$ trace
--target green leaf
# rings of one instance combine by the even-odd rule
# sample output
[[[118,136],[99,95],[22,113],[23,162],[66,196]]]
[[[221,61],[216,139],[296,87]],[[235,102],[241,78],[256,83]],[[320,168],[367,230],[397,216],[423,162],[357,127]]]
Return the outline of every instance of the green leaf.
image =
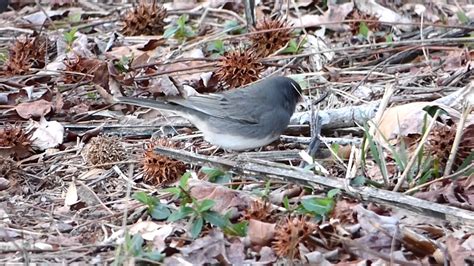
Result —
[[[382,176],[386,179],[388,178],[387,168],[386,167],[386,163],[381,146],[375,141],[369,131],[370,130],[365,130],[365,134],[369,143],[369,147],[375,161],[381,172]]]
[[[315,198],[311,198],[303,199],[301,203],[304,209],[308,211],[319,215],[324,216],[330,212],[333,209],[334,203],[333,199],[323,198],[319,198],[313,197]]]
[[[74,23],[80,22],[81,20],[81,13],[75,13],[68,15],[68,18],[69,22]]]
[[[226,21],[224,24],[224,31],[229,32],[229,34],[243,34],[244,32],[244,27],[240,25],[238,21],[236,20],[229,20],[231,21]]]
[[[468,24],[470,21],[469,17],[467,16],[466,15],[463,11],[458,11],[456,14],[458,18],[459,21],[463,24]]]
[[[286,210],[290,210],[290,206],[288,197],[285,195],[283,201],[283,205]]]
[[[385,40],[386,42],[391,44],[392,42],[393,44],[393,35],[391,32],[389,35],[388,33],[385,37]]]
[[[340,193],[340,189],[336,188],[329,190],[327,194],[327,197],[332,199],[333,198],[338,194]]]
[[[207,51],[212,53],[216,53],[220,55],[223,55],[225,51],[224,44],[225,43],[221,40],[216,40],[210,43],[209,43],[206,49]],[[222,173],[219,175],[223,175],[224,174],[221,170],[214,168],[202,167],[206,169],[201,169],[201,170],[209,176],[214,176],[215,174],[215,177],[220,176],[213,173],[214,171]],[[211,173],[207,174],[209,173],[207,173],[203,171],[209,170]]]
[[[464,169],[465,168],[469,165],[472,164],[474,157],[474,152],[471,152],[469,156],[464,160],[458,168],[458,170]],[[474,172],[474,168],[473,170],[471,166],[471,169],[470,169],[463,173],[464,176],[470,176]],[[458,175],[456,175],[453,179],[457,178]]]
[[[437,110],[440,110],[439,115],[445,114],[443,115],[448,115],[448,112],[439,106],[433,105],[428,105],[430,106],[426,106],[421,110],[424,110],[426,112],[432,117],[434,116]]]
[[[226,235],[238,236],[243,237],[247,236],[248,226],[248,221],[241,221],[241,222],[233,224],[228,224],[223,230]]]
[[[7,62],[8,58],[7,54],[3,52],[1,52],[0,55],[0,63],[3,63]]]
[[[184,28],[184,25],[185,27],[187,20],[188,22],[188,15],[186,14],[181,15],[178,19],[177,22],[178,27],[183,28]]]
[[[366,182],[365,177],[363,176],[357,176],[350,181],[350,185],[356,187],[363,186]]]
[[[212,211],[208,211],[201,214],[204,219],[211,224],[220,228],[224,228],[230,222],[221,215],[219,213]]]
[[[159,220],[163,220],[169,217],[171,213],[169,209],[163,204],[160,203],[156,205],[155,204],[154,208],[149,208],[150,215],[155,219]]]
[[[179,28],[177,26],[173,25],[169,27],[164,31],[163,36],[164,38],[168,39],[172,37],[178,32]]]
[[[198,217],[194,222],[191,227],[190,233],[191,233],[192,238],[196,238],[200,233],[203,227],[204,221],[202,217]]]
[[[210,182],[215,182],[216,179],[221,176],[225,175],[226,173],[219,169],[215,168],[211,168],[205,167],[207,168],[202,167],[204,168],[200,170],[207,175],[209,179]]]
[[[167,220],[168,221],[172,222],[175,221],[182,219],[194,213],[194,211],[192,208],[184,206],[185,207],[182,207],[176,211],[170,214]]]
[[[179,185],[182,188],[186,190],[188,187],[188,181],[191,176],[191,173],[189,172],[185,172],[187,173],[184,173],[180,180]]]
[[[161,191],[166,192],[167,192],[172,194],[176,196],[180,196],[179,195],[181,191],[178,187],[169,187],[171,188],[166,188]]]
[[[368,38],[369,29],[367,25],[364,21],[361,21],[359,25],[359,34],[360,34],[366,38]]]
[[[149,195],[147,193],[143,192],[135,192],[132,196],[132,198],[146,205],[149,205],[150,201]]]
[[[298,45],[294,39],[291,39],[288,44],[286,48],[281,52],[284,54],[293,54],[297,53],[298,49]]]
[[[140,234],[135,234],[131,240],[129,247],[128,245],[128,249],[134,256],[138,256],[142,251],[142,248],[144,241]]]
[[[203,200],[196,205],[198,205],[197,210],[200,213],[210,210],[215,204],[216,203],[212,200],[210,199],[205,199]]]
[[[75,36],[75,35],[78,30],[76,29],[78,28],[73,27],[69,32],[65,32],[63,36],[65,41],[68,45],[70,45],[79,37]]]
[[[424,173],[420,178],[420,179],[417,180],[417,185],[423,184],[427,182],[430,178],[431,180],[432,174],[434,169],[430,169]]]
[[[141,257],[157,262],[162,261],[165,256],[165,255],[157,251],[150,251],[152,252],[148,252],[142,253]]]

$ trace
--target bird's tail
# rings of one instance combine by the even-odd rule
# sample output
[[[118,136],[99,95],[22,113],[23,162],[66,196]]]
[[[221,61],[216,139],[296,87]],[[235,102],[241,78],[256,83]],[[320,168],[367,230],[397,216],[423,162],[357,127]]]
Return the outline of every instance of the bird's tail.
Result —
[[[162,100],[155,100],[143,98],[125,97],[116,97],[116,102],[120,104],[126,104],[150,108],[155,109],[171,111],[179,112],[182,111],[182,107],[178,105]]]

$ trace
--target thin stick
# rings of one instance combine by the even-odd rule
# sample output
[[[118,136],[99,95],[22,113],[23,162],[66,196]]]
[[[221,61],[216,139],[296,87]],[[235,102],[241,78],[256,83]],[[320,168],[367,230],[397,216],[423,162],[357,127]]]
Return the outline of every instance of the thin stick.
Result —
[[[459,175],[473,168],[474,167],[474,163],[471,163],[464,168],[450,175],[444,176],[437,179],[432,180],[417,186],[410,189],[404,192],[403,194],[409,194],[416,191],[428,186],[434,183],[442,181],[447,180],[454,177]]]
[[[464,111],[462,116],[458,124],[453,144],[451,148],[450,154],[447,162],[445,168],[444,175],[442,176],[446,176],[449,175],[452,169],[453,164],[456,157],[457,152],[463,133],[464,125],[468,115],[471,112],[472,106],[467,104],[467,101],[465,101],[463,107]]]

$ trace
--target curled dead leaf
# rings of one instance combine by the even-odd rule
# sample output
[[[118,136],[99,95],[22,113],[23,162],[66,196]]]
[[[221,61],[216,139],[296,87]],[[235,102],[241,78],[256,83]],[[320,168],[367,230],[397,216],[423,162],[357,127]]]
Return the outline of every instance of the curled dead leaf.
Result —
[[[44,116],[50,112],[52,108],[52,103],[48,101],[42,99],[37,101],[22,103],[18,104],[15,109],[19,116],[25,119],[36,118],[38,118]]]
[[[249,220],[248,231],[248,236],[251,243],[255,245],[262,246],[269,244],[274,237],[276,224],[272,223],[267,223],[252,219]]]

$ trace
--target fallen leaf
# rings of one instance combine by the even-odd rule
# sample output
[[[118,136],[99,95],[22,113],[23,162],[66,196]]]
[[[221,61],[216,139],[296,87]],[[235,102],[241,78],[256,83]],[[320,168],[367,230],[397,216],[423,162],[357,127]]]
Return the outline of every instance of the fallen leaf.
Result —
[[[135,224],[130,227],[130,235],[140,234],[143,239],[154,242],[154,247],[161,252],[166,246],[164,240],[173,232],[174,228],[172,225],[163,224],[159,224],[155,222],[149,221],[142,221]]]
[[[462,244],[463,241],[452,236],[448,236],[446,240],[446,248],[450,258],[449,260],[452,264],[453,265],[466,265],[465,260],[465,259],[473,255],[473,250],[469,250],[463,247]]]
[[[228,263],[225,246],[226,241],[222,232],[215,230],[211,230],[208,235],[201,238],[197,239],[192,242],[187,246],[180,248],[178,248],[181,252],[186,260],[193,263],[194,265],[211,264],[219,264],[220,260],[216,259],[220,257]]]
[[[393,26],[407,31],[411,30],[412,26],[408,24],[413,22],[408,18],[403,16],[398,13],[379,4],[374,0],[354,0],[354,4],[357,8],[359,10],[369,15],[377,17],[380,21],[396,23],[405,23],[403,24],[397,24]]]
[[[347,16],[353,9],[355,5],[351,2],[342,4],[331,4],[328,1],[328,10],[321,15],[315,15],[307,14],[302,16],[301,19],[297,18],[292,18],[291,20],[295,27],[308,27],[321,26],[334,31],[340,32],[348,30],[350,26],[345,24],[339,23],[331,23],[334,22],[339,22],[344,20]]]
[[[32,146],[40,150],[44,150],[55,147],[63,142],[64,128],[59,122],[55,121],[48,121],[42,117],[39,123],[35,121],[27,128],[34,131],[31,138]]]
[[[36,118],[38,118],[44,116],[50,112],[52,108],[52,103],[48,101],[42,99],[35,101],[31,102],[21,103],[15,107],[15,109],[19,116],[25,119]]]
[[[253,245],[264,246],[270,243],[271,241],[274,237],[276,224],[272,223],[267,223],[252,219],[250,219],[249,222],[248,228],[248,232],[247,236]]]
[[[405,137],[412,134],[421,134],[423,129],[424,122],[424,118],[427,113],[422,109],[428,106],[438,106],[447,112],[449,117],[448,118],[456,122],[460,119],[460,114],[457,110],[445,105],[432,102],[415,102],[393,107],[386,109],[380,121],[376,135],[376,139],[381,143],[385,143],[383,136],[388,140],[396,139],[399,135]]]
[[[71,206],[77,203],[78,202],[78,198],[77,189],[75,184],[74,181],[71,181],[66,193],[64,202],[65,206]]]
[[[220,185],[200,180],[190,180],[189,184],[190,188],[190,195],[198,200],[211,199],[215,201],[215,206],[211,209],[220,213],[226,213],[229,209],[234,208],[243,209],[249,206],[250,198],[244,194],[239,192]]]

